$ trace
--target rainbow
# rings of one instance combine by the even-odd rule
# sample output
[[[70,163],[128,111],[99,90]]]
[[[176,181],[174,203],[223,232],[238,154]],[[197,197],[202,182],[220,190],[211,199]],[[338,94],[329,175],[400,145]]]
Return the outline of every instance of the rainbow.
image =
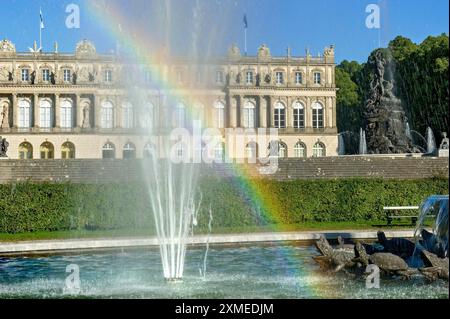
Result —
[[[154,73],[156,71],[150,67],[161,62],[161,51],[157,51],[149,45],[152,41],[143,31],[132,27],[121,9],[112,1],[108,1],[108,6],[102,5],[97,1],[84,1],[84,12],[89,14],[91,18],[99,23],[107,32],[107,36],[113,40],[119,42],[125,47],[128,58],[132,61],[140,65],[147,70]],[[245,194],[253,208],[257,208],[262,214],[270,220],[274,221],[277,225],[281,225],[283,220],[280,213],[282,210],[278,200],[268,191],[262,190],[242,165],[232,164],[227,166],[232,172],[234,177],[231,182],[233,186],[238,188],[242,194]],[[295,274],[289,274],[290,277],[297,278],[297,283],[301,289],[307,289],[309,295],[324,297],[319,284],[303,281],[315,277],[303,270],[298,259],[293,249],[288,247],[278,249],[277,253],[288,263],[296,263],[300,265],[296,270]],[[156,74],[155,80],[155,84],[159,89],[173,92],[177,99],[182,100],[188,104],[188,114],[194,103],[187,94],[182,94],[187,89],[170,77],[164,78],[163,74]],[[126,26],[130,28],[127,32],[123,32],[121,26]],[[281,230],[281,226],[273,226],[275,230]],[[283,268],[276,271],[282,272]],[[150,52],[156,52],[153,56]]]

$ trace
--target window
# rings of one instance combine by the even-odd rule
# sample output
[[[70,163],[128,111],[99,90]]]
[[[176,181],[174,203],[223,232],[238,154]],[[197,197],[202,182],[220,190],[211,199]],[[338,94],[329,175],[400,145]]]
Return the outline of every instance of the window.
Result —
[[[302,73],[300,72],[296,72],[295,75],[295,84],[298,85],[302,84],[303,80],[302,82]]]
[[[25,68],[21,70],[21,77],[22,81],[26,82],[30,80],[30,70],[26,68]]]
[[[50,101],[46,99],[40,101],[40,127],[43,128],[51,128],[52,109],[52,105]]]
[[[216,122],[216,128],[217,128],[221,129],[225,127],[225,106],[223,102],[219,101],[217,101],[214,106],[215,106],[215,110],[216,114],[215,116]]]
[[[317,129],[322,128],[324,127],[323,114],[323,107],[320,103],[316,102],[313,106],[313,128]]]
[[[216,74],[216,83],[219,84],[223,84],[224,82],[224,75],[223,71],[217,71]]]
[[[148,84],[152,84],[152,75],[151,71],[146,71],[145,74],[145,83]]]
[[[247,71],[246,74],[246,83],[250,85],[251,84],[253,83],[253,72],[251,71]]]
[[[196,73],[195,78],[196,83],[201,83],[203,80],[202,71],[198,70]]]
[[[177,70],[176,73],[176,78],[178,83],[184,82],[183,81],[183,74],[181,70]]]
[[[146,158],[152,158],[156,155],[155,153],[155,149],[153,145],[149,143],[148,143],[144,146],[143,157]]]
[[[63,81],[67,83],[71,82],[71,70],[69,69],[64,69],[63,72]]]
[[[102,149],[102,155],[103,159],[114,159],[115,157],[115,145],[109,142],[105,144],[104,145]]]
[[[31,124],[31,115],[30,108],[31,110],[31,105],[29,101],[25,99],[20,99],[18,104],[19,106],[19,128],[30,128]]]
[[[321,142],[317,142],[313,147],[313,157],[322,157],[326,155],[325,148],[325,147]]]
[[[293,125],[295,129],[301,129],[305,127],[305,123],[304,118],[305,118],[304,113],[304,107],[302,103],[298,101],[294,103],[293,108],[293,112],[294,120]]]
[[[61,158],[64,159],[74,159],[75,157],[75,147],[73,143],[69,142],[66,142],[62,145],[61,150]]]
[[[284,83],[284,79],[283,72],[276,72],[276,84],[279,85],[283,84]]]
[[[255,142],[251,142],[246,145],[245,152],[246,158],[247,158],[249,163],[256,163],[257,153],[257,143]]]
[[[134,144],[130,143],[128,143],[124,146],[123,153],[123,159],[132,159],[136,158],[136,150]]]
[[[269,145],[269,157],[280,157],[282,158],[287,157],[287,146],[283,142],[275,141],[271,141]]]
[[[152,103],[146,103],[144,107],[143,117],[139,120],[141,120],[141,126],[144,128],[151,128],[153,127],[154,115],[154,107]]]
[[[297,142],[295,146],[294,147],[294,156],[298,158],[302,158],[306,157],[306,148],[305,144],[301,142]]]
[[[101,127],[105,129],[109,129],[113,128],[114,118],[113,114],[114,108],[112,103],[108,101],[106,101],[102,103],[101,114]]]
[[[182,103],[178,103],[175,110],[175,124],[174,122],[175,127],[180,128],[186,127],[185,126],[186,118],[186,114],[185,105]]]
[[[72,101],[68,99],[64,99],[61,103],[60,108],[60,113],[61,128],[64,128],[69,129],[73,127],[72,118]]]
[[[319,72],[315,72],[314,75],[314,84],[321,84],[321,73]]]
[[[27,142],[24,142],[19,145],[19,159],[32,159],[33,157],[33,148],[31,144]]]
[[[134,124],[133,112],[133,108],[131,104],[127,102],[122,104],[122,127],[125,128],[130,129],[128,128],[133,128]]]
[[[49,82],[50,80],[50,70],[48,69],[43,69],[42,72],[42,81],[45,82]]]
[[[104,73],[104,82],[107,83],[111,83],[113,79],[112,76],[112,70],[105,70]]]
[[[49,142],[45,142],[41,144],[40,149],[40,158],[43,159],[53,159],[54,157],[54,149],[53,144],[52,144]]]
[[[244,128],[255,128],[255,105],[251,102],[247,101],[244,106],[243,113],[244,111],[243,118],[243,124]]]
[[[277,102],[275,106],[274,115],[274,124],[275,128],[285,128],[286,126],[286,120],[285,122],[286,116],[286,110],[284,104],[280,102]]]

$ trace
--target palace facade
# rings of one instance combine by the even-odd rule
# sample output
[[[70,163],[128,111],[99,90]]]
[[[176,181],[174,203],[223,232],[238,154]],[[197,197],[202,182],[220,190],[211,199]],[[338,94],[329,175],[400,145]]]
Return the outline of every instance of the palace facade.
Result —
[[[327,47],[321,56],[293,57],[289,52],[283,57],[271,56],[269,48],[263,45],[259,48],[257,56],[243,56],[235,45],[230,48],[227,56],[209,59],[200,63],[184,58],[168,58],[163,53],[146,65],[141,65],[127,61],[117,54],[104,55],[97,53],[93,44],[85,40],[78,43],[74,54],[58,53],[56,42],[54,53],[44,53],[37,50],[27,53],[19,53],[12,42],[4,39],[0,44],[0,135],[9,142],[8,157],[12,159],[61,159],[80,158],[85,159],[145,157],[155,146],[156,140],[148,133],[150,128],[158,128],[160,115],[172,116],[182,126],[187,113],[193,113],[186,110],[191,104],[200,113],[206,127],[213,127],[223,131],[228,128],[278,128],[278,157],[337,156],[338,138],[336,123],[336,98],[334,46]],[[266,157],[268,145],[258,145],[250,140],[243,153]],[[175,102],[170,96],[182,97]],[[169,103],[177,103],[169,109]]]

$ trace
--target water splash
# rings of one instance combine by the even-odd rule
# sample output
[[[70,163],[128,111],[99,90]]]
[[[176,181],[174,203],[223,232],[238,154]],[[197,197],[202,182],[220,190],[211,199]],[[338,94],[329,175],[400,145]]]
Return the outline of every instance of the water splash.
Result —
[[[367,143],[366,136],[365,132],[363,128],[361,128],[360,131],[360,136],[359,149],[359,153],[360,155],[364,155],[367,154]]]
[[[338,154],[341,155],[345,155],[346,153],[345,147],[345,143],[344,139],[343,134],[339,134],[338,137]]]
[[[426,131],[427,143],[427,153],[430,154],[434,154],[436,151],[436,144],[434,134],[431,128],[429,126]]]
[[[212,231],[212,223],[213,219],[212,212],[212,206],[210,203],[209,214],[208,231],[208,235],[206,243],[206,247],[205,254],[203,260],[203,269],[200,269],[200,275],[204,278],[202,279],[206,279],[206,274],[207,260],[209,249],[210,242],[210,238]]]
[[[444,255],[448,258],[449,252],[448,240],[449,238],[449,195],[435,195],[427,198],[420,206],[420,212],[414,234],[414,236],[416,243],[422,242],[422,247],[434,253],[433,249],[440,246],[438,250],[442,249]],[[432,230],[433,237],[429,239],[422,238],[422,230],[426,229],[426,219],[434,216],[434,222]]]

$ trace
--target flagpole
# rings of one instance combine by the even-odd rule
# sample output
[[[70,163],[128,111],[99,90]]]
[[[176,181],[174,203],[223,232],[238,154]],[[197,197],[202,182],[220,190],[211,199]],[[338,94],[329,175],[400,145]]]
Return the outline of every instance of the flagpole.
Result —
[[[245,39],[245,54],[247,57],[247,28],[244,29]]]
[[[39,30],[40,46],[39,46],[41,53],[42,51],[42,11],[40,6],[40,13],[39,24],[39,28],[40,32]]]

